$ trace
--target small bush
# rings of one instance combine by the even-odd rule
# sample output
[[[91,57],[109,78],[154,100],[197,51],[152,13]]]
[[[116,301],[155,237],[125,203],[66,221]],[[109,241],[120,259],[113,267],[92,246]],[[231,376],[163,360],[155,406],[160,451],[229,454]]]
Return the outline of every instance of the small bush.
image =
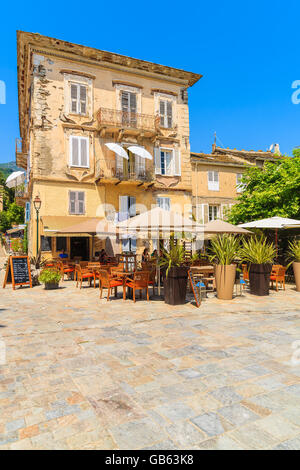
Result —
[[[39,281],[45,284],[48,283],[56,283],[58,284],[61,279],[61,275],[60,272],[56,271],[57,270],[44,269],[40,275],[39,277]]]

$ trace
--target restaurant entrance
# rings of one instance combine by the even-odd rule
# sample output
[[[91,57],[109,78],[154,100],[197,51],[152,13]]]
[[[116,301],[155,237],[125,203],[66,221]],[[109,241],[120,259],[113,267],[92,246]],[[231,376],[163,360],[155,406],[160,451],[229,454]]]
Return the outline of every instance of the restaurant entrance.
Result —
[[[89,238],[87,237],[71,237],[70,240],[70,258],[72,259],[77,258],[81,258],[82,261],[87,260],[89,260]]]

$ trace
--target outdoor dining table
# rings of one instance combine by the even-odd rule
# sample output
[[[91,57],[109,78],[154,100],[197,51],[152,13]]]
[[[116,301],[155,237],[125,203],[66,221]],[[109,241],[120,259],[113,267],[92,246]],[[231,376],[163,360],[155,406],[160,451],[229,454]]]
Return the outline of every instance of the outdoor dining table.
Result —
[[[122,278],[123,284],[123,290],[126,284],[126,279],[129,277],[134,275],[134,271],[114,271],[114,275],[117,277]],[[129,298],[131,298],[133,297],[132,293],[132,289],[129,287],[127,287],[127,294]],[[125,301],[125,298],[124,299]]]

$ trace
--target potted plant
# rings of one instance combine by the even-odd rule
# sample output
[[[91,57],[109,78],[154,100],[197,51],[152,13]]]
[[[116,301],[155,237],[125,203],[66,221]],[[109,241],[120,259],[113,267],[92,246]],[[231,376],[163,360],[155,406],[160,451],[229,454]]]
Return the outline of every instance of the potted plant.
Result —
[[[39,281],[45,284],[45,288],[46,290],[57,289],[59,286],[59,282],[61,279],[61,274],[59,271],[52,269],[44,269],[40,275],[39,277]]]
[[[243,241],[243,245],[239,252],[241,259],[249,265],[249,273],[250,293],[259,296],[269,295],[270,275],[273,261],[276,255],[276,251],[274,245],[268,242],[265,237],[261,237],[255,236]]]
[[[300,293],[300,240],[289,241],[288,258],[292,260],[289,264],[288,266],[293,265],[294,274],[296,286],[296,290]]]
[[[172,305],[180,305],[185,303],[186,297],[187,281],[188,271],[186,266],[184,266],[185,258],[185,251],[183,246],[179,244],[175,245],[171,240],[170,251],[163,250],[159,263],[161,267],[166,269],[166,275],[164,281],[164,293],[165,303]]]
[[[236,274],[236,264],[233,263],[237,255],[239,247],[239,240],[233,235],[224,234],[214,237],[211,241],[210,253],[209,257],[210,261],[214,262],[215,277],[217,294],[217,298],[224,300],[232,300]]]

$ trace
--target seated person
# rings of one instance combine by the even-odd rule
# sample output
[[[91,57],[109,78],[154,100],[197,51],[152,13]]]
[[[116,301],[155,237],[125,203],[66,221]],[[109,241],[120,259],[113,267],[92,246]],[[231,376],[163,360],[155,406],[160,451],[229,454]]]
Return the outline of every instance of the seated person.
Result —
[[[66,251],[65,250],[61,250],[63,251],[59,254],[59,258],[64,259],[68,258],[68,254],[64,252]]]
[[[152,252],[151,257],[152,258],[157,258],[157,249],[156,249]]]
[[[107,255],[105,249],[102,249],[100,253],[99,258],[100,263],[106,263],[107,261]]]
[[[149,253],[149,249],[147,248],[145,248],[142,255],[142,262],[148,262],[150,259]]]

